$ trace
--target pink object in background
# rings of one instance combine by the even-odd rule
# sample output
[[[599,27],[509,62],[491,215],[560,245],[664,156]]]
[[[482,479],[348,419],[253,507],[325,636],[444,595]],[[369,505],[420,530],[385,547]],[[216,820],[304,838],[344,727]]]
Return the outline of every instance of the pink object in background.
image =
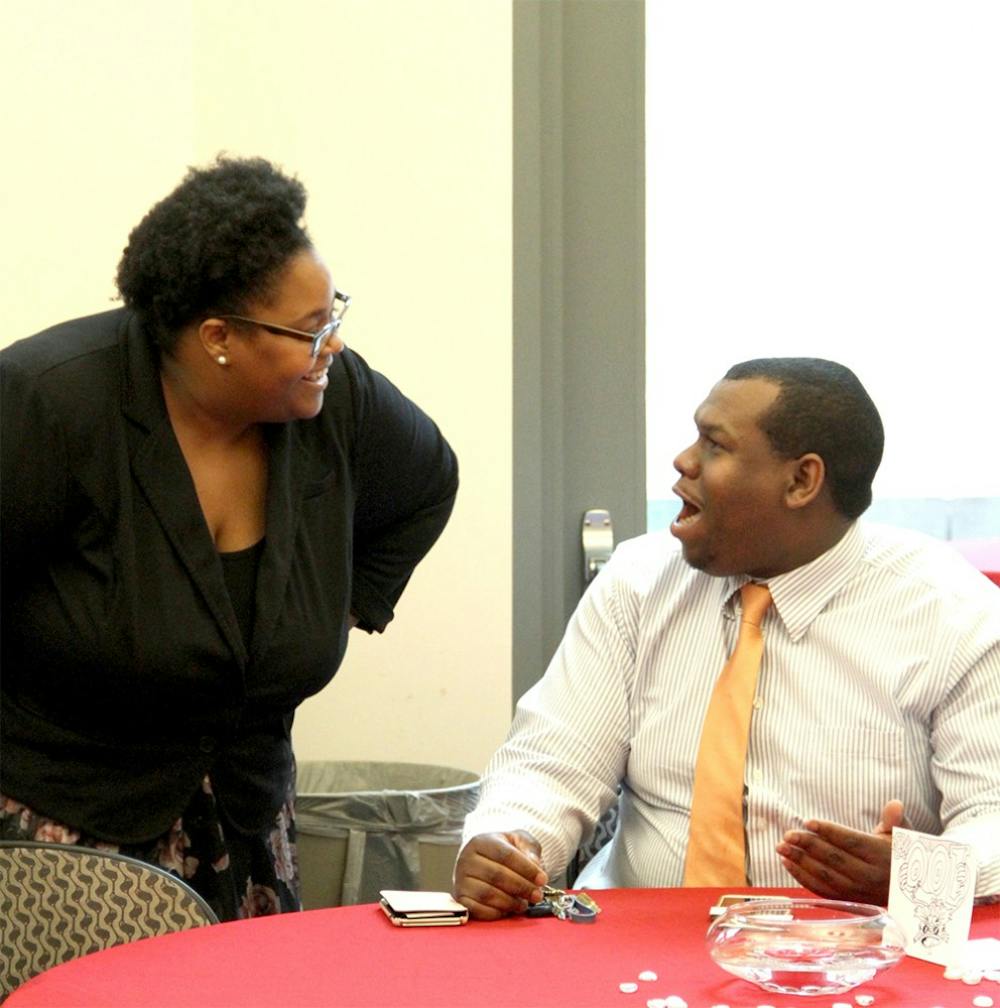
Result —
[[[960,552],[971,563],[1000,587],[1000,538],[976,540],[951,540],[950,545]]]

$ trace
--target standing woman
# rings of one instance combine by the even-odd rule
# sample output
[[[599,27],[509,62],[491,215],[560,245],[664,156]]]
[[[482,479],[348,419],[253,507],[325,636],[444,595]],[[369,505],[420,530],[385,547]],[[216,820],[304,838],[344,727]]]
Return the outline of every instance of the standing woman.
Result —
[[[303,186],[262,159],[219,159],[207,169],[195,169],[134,228],[117,272],[124,308],[55,325],[0,352],[2,371],[2,759],[0,765],[0,836],[105,846],[170,869],[194,885],[223,920],[300,908],[294,850],[294,765],[289,736],[296,705],[328,684],[344,656],[349,628],[383,632],[409,577],[449,520],[458,482],[455,456],[433,422],[339,338],[349,297],[338,289],[301,223],[306,197]]]

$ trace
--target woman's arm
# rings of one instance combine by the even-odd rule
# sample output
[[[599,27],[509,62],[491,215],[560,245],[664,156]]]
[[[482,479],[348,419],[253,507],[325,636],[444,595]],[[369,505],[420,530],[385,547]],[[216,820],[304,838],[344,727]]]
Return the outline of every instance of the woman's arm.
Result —
[[[349,365],[358,384],[360,413],[354,450],[357,497],[355,505],[352,608],[362,629],[381,632],[393,616],[393,609],[414,569],[443,531],[452,511],[458,484],[457,458],[434,422],[382,375],[370,370],[360,357],[352,354]]]

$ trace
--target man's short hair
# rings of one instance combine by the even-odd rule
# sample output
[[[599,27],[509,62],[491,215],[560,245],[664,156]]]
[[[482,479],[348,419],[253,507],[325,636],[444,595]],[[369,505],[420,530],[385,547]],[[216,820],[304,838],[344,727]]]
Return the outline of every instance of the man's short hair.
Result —
[[[849,519],[856,519],[871,503],[871,485],[881,460],[884,443],[883,425],[876,406],[854,373],[841,364],[823,358],[758,358],[734,365],[724,376],[726,380],[761,378],[779,386],[780,391],[771,407],[760,419],[759,424],[777,454],[787,458],[797,458],[811,452],[822,457],[826,468],[826,482],[837,510]]]

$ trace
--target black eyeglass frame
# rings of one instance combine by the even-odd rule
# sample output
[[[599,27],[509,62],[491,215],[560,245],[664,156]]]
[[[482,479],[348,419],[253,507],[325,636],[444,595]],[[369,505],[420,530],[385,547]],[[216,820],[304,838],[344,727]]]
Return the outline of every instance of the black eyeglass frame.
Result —
[[[335,288],[331,312],[331,321],[315,332],[309,332],[273,323],[234,314],[223,314],[214,316],[221,319],[229,319],[258,326],[266,331],[276,335],[284,335],[311,343],[311,357],[316,358],[329,340],[337,331],[352,300],[349,295]],[[341,305],[338,311],[338,301]]]

